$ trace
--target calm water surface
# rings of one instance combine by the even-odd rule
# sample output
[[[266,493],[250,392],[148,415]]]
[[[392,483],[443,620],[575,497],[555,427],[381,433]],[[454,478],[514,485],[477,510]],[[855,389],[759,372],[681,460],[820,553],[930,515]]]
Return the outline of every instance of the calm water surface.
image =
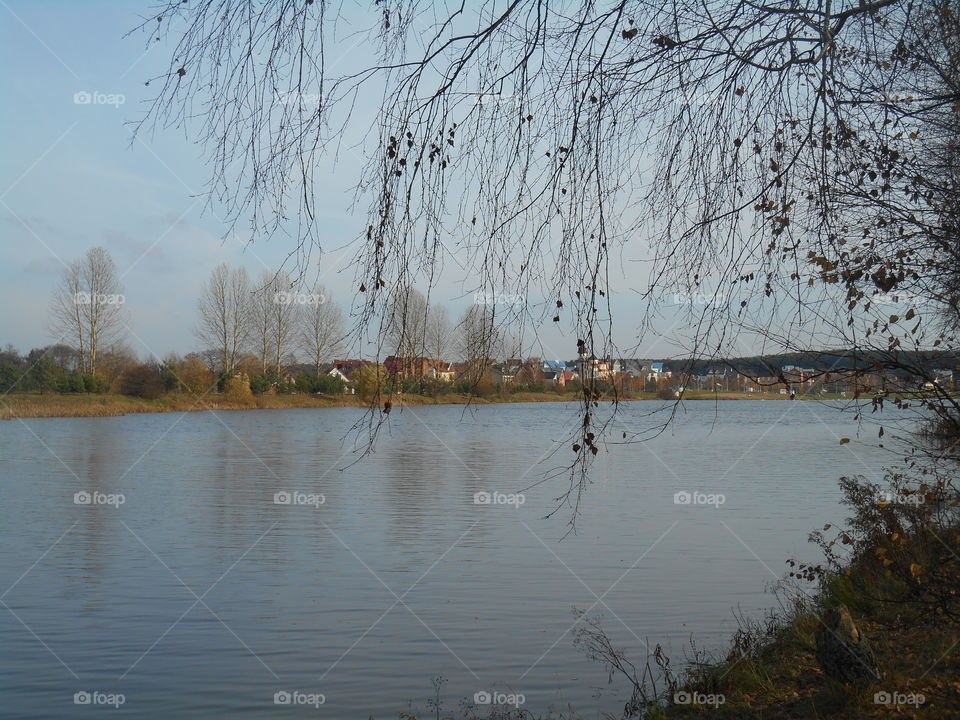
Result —
[[[575,534],[565,537],[569,511],[544,520],[566,479],[528,489],[523,506],[474,504],[477,491],[512,493],[533,483],[570,451],[536,464],[564,435],[576,406],[566,404],[492,405],[472,410],[443,406],[395,410],[374,454],[356,463],[340,439],[362,412],[355,408],[143,415],[82,419],[35,419],[0,423],[3,541],[0,545],[0,715],[7,717],[100,717],[106,708],[73,704],[76,692],[123,693],[126,702],[115,712],[140,717],[268,717],[389,718],[408,708],[425,709],[435,676],[444,676],[443,699],[448,710],[482,690],[523,694],[528,710],[571,706],[590,719],[622,708],[627,691],[574,647],[576,607],[601,617],[616,645],[641,660],[645,642],[660,643],[679,656],[691,633],[703,647],[720,647],[734,628],[733,609],[756,615],[775,602],[765,591],[791,557],[817,557],[805,540],[811,528],[844,519],[836,479],[843,474],[878,475],[893,456],[858,439],[851,417],[808,401],[691,402],[670,430],[648,444],[614,446],[600,453]],[[641,429],[652,402],[625,406],[615,433]],[[675,504],[674,494],[682,491],[724,494],[720,507]],[[323,694],[323,706],[276,706],[275,692]],[[323,496],[323,505],[276,504],[273,496],[282,490]],[[76,504],[75,493],[123,494],[124,504]]]

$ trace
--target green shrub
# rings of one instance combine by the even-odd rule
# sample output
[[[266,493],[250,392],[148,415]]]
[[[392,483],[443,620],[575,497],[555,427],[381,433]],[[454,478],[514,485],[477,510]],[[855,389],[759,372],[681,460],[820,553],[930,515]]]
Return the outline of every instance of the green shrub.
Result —
[[[16,388],[21,387],[22,383],[21,377],[23,372],[19,365],[9,362],[0,364],[0,392],[7,393]]]
[[[508,391],[512,394],[529,392],[530,393],[541,393],[545,391],[545,386],[543,382],[534,382],[526,384],[520,383],[511,385]]]
[[[262,394],[270,390],[272,386],[271,380],[267,374],[252,374],[249,379],[249,387],[253,394]]]
[[[87,392],[86,385],[86,379],[84,375],[77,373],[71,373],[65,377],[65,386],[64,391],[72,393],[82,393]]]
[[[309,393],[338,394],[343,392],[344,382],[338,378],[322,373],[319,374],[303,372],[298,375],[296,379],[295,386],[298,391]]]
[[[408,394],[424,394],[424,381],[416,378],[408,379],[402,380],[396,383],[400,392]]]
[[[101,376],[93,374],[87,374],[82,376],[83,379],[84,391],[88,393],[105,393],[109,391],[110,385],[108,381]]]
[[[147,364],[140,364],[126,370],[121,378],[120,389],[122,394],[149,399],[155,399],[161,397],[165,392],[164,376],[156,366]]]

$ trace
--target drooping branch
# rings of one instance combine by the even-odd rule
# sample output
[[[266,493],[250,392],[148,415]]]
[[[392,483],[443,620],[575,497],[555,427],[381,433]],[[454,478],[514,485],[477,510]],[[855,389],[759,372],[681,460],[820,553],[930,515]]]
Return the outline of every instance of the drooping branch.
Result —
[[[950,0],[918,5],[907,0],[784,2],[673,0],[667,4],[638,0],[558,6],[543,0],[488,1],[444,10],[417,0],[375,3],[373,15],[332,2],[205,0],[164,4],[145,26],[176,34],[173,58],[144,123],[196,125],[212,167],[211,189],[234,222],[249,221],[252,237],[282,231],[296,237],[300,262],[322,244],[315,225],[316,169],[372,113],[357,200],[367,205],[367,219],[356,240],[357,330],[384,339],[411,287],[428,297],[440,273],[455,267],[466,290],[523,297],[527,303],[492,309],[490,329],[557,321],[573,335],[567,352],[600,357],[616,354],[612,293],[637,292],[645,306],[634,320],[638,336],[654,327],[667,294],[720,290],[738,300],[691,308],[687,349],[692,358],[724,353],[746,328],[775,342],[796,343],[800,337],[839,347],[878,345],[890,350],[908,341],[873,300],[878,293],[908,292],[942,307],[958,307],[955,265],[944,250],[955,236],[957,74],[956,9]],[[571,433],[575,468],[586,468],[604,433],[595,423],[597,402],[615,398],[591,383],[582,395],[583,420]],[[632,275],[623,255],[648,258],[645,275]],[[911,343],[947,342],[917,329]],[[582,493],[582,474],[560,500]]]

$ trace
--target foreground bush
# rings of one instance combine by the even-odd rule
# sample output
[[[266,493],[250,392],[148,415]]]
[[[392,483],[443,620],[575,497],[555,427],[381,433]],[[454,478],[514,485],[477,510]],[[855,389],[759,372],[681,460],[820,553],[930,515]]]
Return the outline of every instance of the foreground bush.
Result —
[[[825,554],[819,565],[787,561],[789,571],[777,587],[781,608],[760,621],[738,617],[740,627],[724,654],[713,656],[692,645],[682,670],[675,671],[659,646],[637,667],[617,649],[597,618],[586,618],[576,640],[586,654],[629,682],[634,691],[623,712],[623,718],[686,718],[703,717],[772,720],[791,718],[881,718],[885,717],[956,718],[960,707],[960,658],[952,654],[960,644],[960,498],[948,471],[919,471],[921,480],[910,482],[905,475],[890,474],[884,487],[859,478],[842,478],[844,502],[853,512],[842,530],[828,525],[810,536]],[[835,629],[825,626],[825,618],[848,612],[856,627],[855,633],[865,637],[876,654],[879,674],[844,683],[824,671],[816,655],[817,641]]]

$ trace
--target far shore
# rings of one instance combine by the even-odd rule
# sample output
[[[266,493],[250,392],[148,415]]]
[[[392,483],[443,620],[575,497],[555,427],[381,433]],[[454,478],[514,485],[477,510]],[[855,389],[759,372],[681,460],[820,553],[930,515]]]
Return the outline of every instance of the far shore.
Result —
[[[232,402],[218,392],[199,396],[182,393],[172,393],[156,399],[147,399],[117,394],[96,394],[12,393],[0,398],[0,419],[55,417],[101,417],[140,413],[184,412],[194,411],[351,407],[366,407],[371,402],[355,395],[264,394],[255,396],[247,402]],[[501,403],[574,402],[578,400],[578,393],[522,392],[484,397],[453,393],[431,396],[398,393],[382,397],[390,400],[393,407],[434,405],[476,405]],[[772,393],[689,391],[684,393],[683,400],[789,400],[791,396]],[[633,393],[619,396],[620,402],[661,399],[655,393]],[[797,396],[796,399],[835,399],[836,396]]]

